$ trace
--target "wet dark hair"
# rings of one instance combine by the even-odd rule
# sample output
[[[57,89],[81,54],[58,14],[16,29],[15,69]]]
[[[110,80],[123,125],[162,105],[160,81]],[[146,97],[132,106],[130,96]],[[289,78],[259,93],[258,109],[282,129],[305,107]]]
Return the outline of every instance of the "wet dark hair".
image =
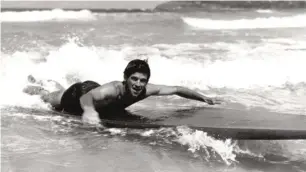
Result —
[[[147,62],[147,60],[144,60],[136,59],[131,61],[130,61],[126,67],[124,71],[124,77],[127,78],[131,75],[136,72],[144,73],[148,75],[148,81],[150,77],[150,68]]]

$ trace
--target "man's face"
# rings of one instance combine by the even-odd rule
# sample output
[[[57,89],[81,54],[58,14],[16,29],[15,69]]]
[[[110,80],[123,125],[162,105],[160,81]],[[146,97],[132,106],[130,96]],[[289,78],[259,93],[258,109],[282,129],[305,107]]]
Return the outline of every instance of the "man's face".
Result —
[[[136,72],[131,75],[126,79],[127,87],[128,90],[133,97],[138,97],[142,92],[145,88],[148,82],[148,78],[147,74],[143,73]]]

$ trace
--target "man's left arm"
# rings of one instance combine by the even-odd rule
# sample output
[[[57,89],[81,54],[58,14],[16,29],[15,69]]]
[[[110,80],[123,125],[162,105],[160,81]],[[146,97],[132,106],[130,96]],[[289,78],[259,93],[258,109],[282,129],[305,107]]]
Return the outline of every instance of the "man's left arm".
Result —
[[[160,85],[148,84],[147,87],[147,96],[156,95],[176,95],[189,99],[196,100],[200,101],[205,102],[211,105],[216,104],[220,104],[220,101],[212,98],[207,97],[198,92],[185,87],[177,86],[170,86]]]

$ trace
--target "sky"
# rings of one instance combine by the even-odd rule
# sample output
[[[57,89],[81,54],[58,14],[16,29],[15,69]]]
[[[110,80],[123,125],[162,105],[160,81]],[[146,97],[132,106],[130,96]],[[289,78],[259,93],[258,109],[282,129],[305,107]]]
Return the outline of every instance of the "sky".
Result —
[[[14,1],[12,0],[1,0],[1,8],[66,8],[64,9],[74,8],[89,9],[87,8],[96,9],[107,9],[111,8],[120,9],[152,9],[156,7],[159,3],[160,4],[167,1],[162,0],[148,1],[149,0],[143,1],[101,1],[95,0],[79,1],[65,0],[67,1],[51,0],[46,1],[44,0],[29,1],[23,0]]]

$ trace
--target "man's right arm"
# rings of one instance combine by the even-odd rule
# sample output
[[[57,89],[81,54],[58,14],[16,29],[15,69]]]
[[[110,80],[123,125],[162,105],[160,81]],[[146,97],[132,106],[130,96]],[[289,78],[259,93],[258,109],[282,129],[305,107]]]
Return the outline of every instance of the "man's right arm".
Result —
[[[113,95],[117,93],[113,91],[116,91],[115,87],[111,84],[107,84],[94,89],[90,91],[82,96],[81,95],[80,102],[81,108],[83,109],[83,113],[82,117],[83,121],[89,123],[96,124],[100,122],[99,115],[95,108],[94,102],[97,101],[103,101],[105,98]]]
[[[94,110],[94,101],[93,96],[91,92],[92,91],[88,92],[89,93],[82,95],[84,96],[81,96],[80,100],[81,108],[84,110],[82,111],[87,111]]]
[[[95,96],[94,92],[97,92],[94,90],[92,90],[90,91],[82,96],[81,95],[80,102],[81,108],[83,109],[82,120],[85,123],[95,124],[99,124],[100,122],[99,115],[97,111],[95,109],[94,104]],[[98,88],[95,89],[99,89],[99,86]]]

